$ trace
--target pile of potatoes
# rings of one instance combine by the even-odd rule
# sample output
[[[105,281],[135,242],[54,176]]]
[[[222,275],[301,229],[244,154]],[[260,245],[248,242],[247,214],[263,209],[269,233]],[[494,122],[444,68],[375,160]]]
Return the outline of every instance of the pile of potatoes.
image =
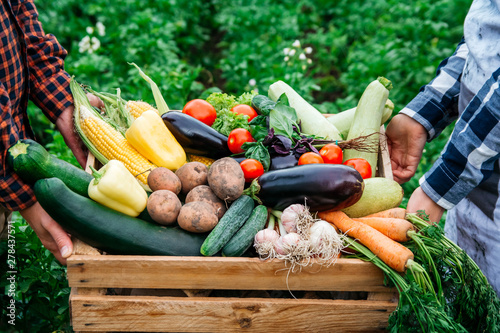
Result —
[[[242,195],[245,183],[243,172],[238,162],[231,158],[227,157],[215,161],[209,168],[201,162],[189,162],[185,164],[175,172],[163,167],[154,168],[148,176],[148,184],[152,191],[147,203],[147,210],[152,219],[156,222],[163,225],[172,225],[176,223],[183,229],[190,232],[199,233],[208,232],[214,228],[227,209],[228,205]]]

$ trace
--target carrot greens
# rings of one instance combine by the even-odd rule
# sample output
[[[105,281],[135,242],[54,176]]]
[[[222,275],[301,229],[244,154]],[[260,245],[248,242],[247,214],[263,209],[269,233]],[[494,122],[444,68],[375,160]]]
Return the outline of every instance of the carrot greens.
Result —
[[[434,273],[436,285],[442,284],[438,289],[438,294],[444,303],[445,311],[470,332],[500,332],[500,300],[482,272],[477,265],[461,248],[446,237],[442,228],[437,225],[430,225],[426,220],[426,215],[421,214],[407,214],[407,219],[418,228],[419,232],[411,235],[415,246],[414,253],[417,260],[424,262]]]

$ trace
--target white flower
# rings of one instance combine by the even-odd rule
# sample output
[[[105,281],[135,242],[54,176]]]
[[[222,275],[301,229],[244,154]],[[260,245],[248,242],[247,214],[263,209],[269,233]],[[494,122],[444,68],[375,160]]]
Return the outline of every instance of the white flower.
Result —
[[[96,24],[96,28],[98,32],[99,37],[100,36],[104,36],[105,34],[105,27],[103,23],[99,21]]]
[[[308,58],[307,61],[308,64],[312,64],[312,59]]]
[[[250,79],[249,82],[250,87],[251,86],[255,86],[256,84],[256,80],[254,79]]]
[[[294,49],[292,49],[290,50],[288,55],[290,56],[294,56],[296,52],[296,50]]]
[[[289,54],[290,50],[290,48],[286,48],[282,51],[284,51],[285,56]]]
[[[99,49],[100,45],[101,45],[100,40],[95,37],[92,37],[91,40],[91,50],[93,51],[97,51],[95,50]]]
[[[91,43],[90,42],[90,36],[86,35],[88,36],[86,36],[83,38],[82,39],[80,43],[87,44]]]
[[[284,59],[285,62],[288,62],[289,61],[289,57],[287,56],[285,56]]]
[[[313,50],[312,47],[306,47],[304,50],[306,54],[311,54]]]
[[[303,53],[302,52],[299,56],[299,59],[302,60],[306,60],[306,55]]]
[[[86,30],[87,34],[89,34],[89,35],[93,33],[94,32],[94,28],[89,26],[85,28],[87,29]]]
[[[295,40],[293,44],[291,45],[294,47],[299,48],[300,46],[300,41],[299,40]]]
[[[80,41],[78,45],[79,47],[79,52],[82,53],[86,52],[90,47],[90,37],[87,35]]]
[[[302,70],[306,70],[307,66],[306,68],[306,65],[302,65]]]

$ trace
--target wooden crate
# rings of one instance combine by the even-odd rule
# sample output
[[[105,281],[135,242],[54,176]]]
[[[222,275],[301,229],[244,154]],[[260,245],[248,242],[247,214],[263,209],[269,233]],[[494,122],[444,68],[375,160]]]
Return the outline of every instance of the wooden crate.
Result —
[[[189,257],[104,255],[95,249],[75,239],[75,252],[67,261],[67,276],[71,288],[70,307],[73,329],[80,332],[266,332],[271,330],[281,332],[377,332],[386,330],[389,315],[397,306],[397,290],[385,287],[383,273],[373,264],[355,259],[339,258],[335,265],[324,267],[317,265],[308,266],[299,272],[291,273],[280,260],[264,261],[257,258]],[[378,169],[378,175],[393,178],[385,144],[381,142],[382,149]],[[93,157],[89,156],[89,165],[94,163]]]

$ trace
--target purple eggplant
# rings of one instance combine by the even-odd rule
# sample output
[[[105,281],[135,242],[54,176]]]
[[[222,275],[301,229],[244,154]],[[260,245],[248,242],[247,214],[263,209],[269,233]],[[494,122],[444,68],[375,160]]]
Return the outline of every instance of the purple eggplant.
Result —
[[[273,153],[275,154],[271,153],[271,157],[270,170],[278,170],[293,167],[298,165],[298,157],[292,152],[288,153],[290,154],[284,155]]]
[[[232,154],[227,145],[227,137],[204,123],[184,113],[177,111],[170,111],[162,114],[162,119],[167,127],[179,143],[187,153],[216,159],[228,156]]]
[[[252,196],[266,206],[278,210],[282,210],[292,204],[306,204],[311,211],[321,211],[333,209],[342,209],[351,206],[360,199],[364,189],[364,182],[358,171],[351,167],[338,164],[309,164],[278,170],[270,171],[255,179],[245,193]]]

